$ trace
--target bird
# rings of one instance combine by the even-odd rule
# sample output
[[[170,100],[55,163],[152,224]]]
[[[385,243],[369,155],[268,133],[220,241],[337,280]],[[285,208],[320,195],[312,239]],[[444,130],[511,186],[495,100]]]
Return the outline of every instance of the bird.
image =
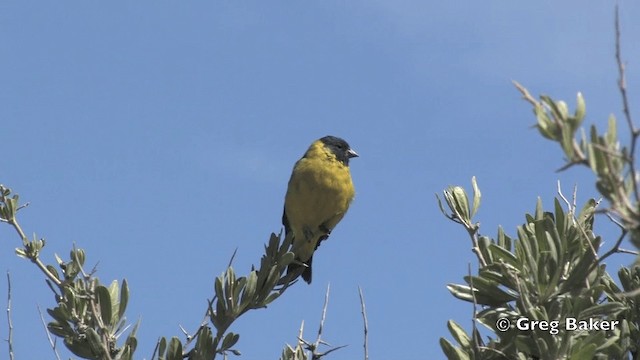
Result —
[[[295,256],[294,261],[288,266],[287,274],[298,271],[300,267],[305,267],[301,274],[304,281],[310,284],[312,279],[312,261],[314,253],[322,241],[328,238],[330,233],[345,215],[355,195],[355,191],[349,167],[349,160],[359,156],[344,139],[334,136],[325,136],[313,142],[301,158],[295,164],[287,187],[282,222],[285,229],[285,236],[293,236],[291,250]]]

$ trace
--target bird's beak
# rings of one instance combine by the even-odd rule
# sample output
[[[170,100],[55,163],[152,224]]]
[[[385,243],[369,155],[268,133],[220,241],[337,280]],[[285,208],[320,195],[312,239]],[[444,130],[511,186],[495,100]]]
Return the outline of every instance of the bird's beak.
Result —
[[[347,152],[348,158],[359,157],[359,156],[353,149],[349,149]]]

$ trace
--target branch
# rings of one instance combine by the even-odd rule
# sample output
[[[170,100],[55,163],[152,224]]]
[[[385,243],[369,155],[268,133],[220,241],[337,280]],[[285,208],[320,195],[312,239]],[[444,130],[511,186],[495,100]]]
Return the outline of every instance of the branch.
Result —
[[[37,253],[33,254],[26,252],[28,259],[32,262],[44,273],[46,277],[56,285],[61,291],[62,282],[55,276],[50,272],[44,264],[39,258]],[[16,231],[22,240],[25,245],[25,250],[29,243],[28,239],[25,234],[15,217],[7,220],[7,221]]]
[[[640,136],[639,130],[635,128],[630,112],[626,85],[625,70],[625,66],[623,63],[621,53],[621,40],[619,14],[619,9],[616,3],[615,10],[615,54],[619,77],[618,81],[618,85],[623,104],[623,111],[631,136],[631,141],[629,165],[632,178],[633,191],[636,202],[640,202],[640,193],[639,193],[637,180],[635,177],[636,173],[635,166],[635,152],[638,136]]]
[[[477,329],[477,312],[478,306],[476,296],[476,290],[474,286],[473,279],[471,272],[471,265],[472,264],[468,263],[468,275],[470,280],[469,283],[471,289],[471,293],[473,302],[472,321],[472,334],[474,340],[473,343],[476,348],[475,351],[476,353],[480,353],[480,349],[483,345],[482,340]]]
[[[9,359],[14,360],[13,341],[13,327],[11,315],[11,281],[10,274],[7,270],[7,285],[8,289],[7,302],[7,307],[6,312],[7,310],[8,332],[8,337],[7,341],[8,343]]]
[[[298,340],[305,345],[307,350],[311,351],[311,360],[319,360],[326,355],[332,352],[342,348],[346,347],[347,345],[340,346],[332,348],[324,352],[319,352],[318,349],[320,345],[331,345],[321,339],[324,326],[324,322],[326,318],[326,311],[328,306],[329,294],[330,287],[328,284],[327,289],[325,296],[325,299],[323,307],[322,315],[319,327],[317,339],[316,339],[315,343],[311,343],[303,339],[300,332]]]
[[[369,359],[368,350],[368,322],[366,312],[365,304],[363,296],[362,290],[359,286],[358,288],[361,306],[361,310],[363,318],[364,328],[364,360],[368,360]]]
[[[327,290],[325,294],[325,299],[322,312],[321,320],[319,325],[318,336],[316,342],[314,343],[313,350],[313,359],[315,359],[317,355],[318,355],[318,359],[321,357],[316,352],[317,349],[321,343],[325,343],[321,340],[321,336],[323,331],[324,324],[326,317],[326,313],[328,305],[330,289],[330,284],[327,285]]]
[[[473,245],[472,252],[475,253],[478,259],[480,264],[480,268],[482,268],[486,267],[488,263],[487,262],[484,258],[479,246],[478,237],[476,232],[472,233],[470,230],[469,233]]]
[[[41,321],[46,332],[49,343],[55,355],[57,360],[61,360],[61,359],[57,351],[56,342],[52,339],[51,334],[46,324],[43,314],[39,305],[37,306]]]

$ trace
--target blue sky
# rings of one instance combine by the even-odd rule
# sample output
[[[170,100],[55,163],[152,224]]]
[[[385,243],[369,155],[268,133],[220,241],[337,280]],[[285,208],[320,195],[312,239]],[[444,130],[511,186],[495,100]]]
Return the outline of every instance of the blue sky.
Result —
[[[243,359],[277,359],[285,343],[294,343],[301,321],[305,320],[307,338],[315,338],[327,283],[332,287],[324,338],[334,345],[350,345],[330,355],[333,360],[362,358],[362,326],[357,287],[362,286],[368,310],[371,358],[443,358],[437,339],[448,334],[445,321],[452,318],[469,329],[472,306],[454,299],[445,288],[448,283],[461,283],[469,263],[476,264],[464,231],[441,216],[434,195],[453,183],[470,188],[470,177],[477,176],[484,202],[477,217],[483,234],[495,234],[498,224],[511,234],[534,207],[537,195],[550,207],[559,179],[568,193],[578,183],[580,201],[596,194],[589,172],[580,168],[555,174],[562,163],[559,149],[529,128],[535,119],[510,82],[517,79],[534,94],[546,93],[574,104],[576,91],[582,91],[587,102],[587,123],[603,127],[609,114],[621,115],[621,104],[616,88],[612,1],[463,2],[355,1],[307,2],[123,1],[54,3],[5,1],[0,6],[0,109],[1,133],[0,180],[32,204],[19,215],[26,232],[47,238],[44,260],[52,264],[54,252],[66,257],[73,243],[87,251],[89,264],[98,263],[98,275],[103,282],[126,278],[132,288],[128,319],[141,321],[137,359],[150,358],[157,337],[182,336],[178,325],[195,330],[213,293],[213,278],[222,272],[236,247],[235,269],[244,275],[258,261],[270,233],[280,231],[283,199],[291,168],[312,141],[327,134],[343,136],[360,155],[351,165],[357,196],[348,214],[314,258],[314,282],[310,287],[300,282],[267,309],[247,314],[234,325]],[[53,299],[37,269],[12,253],[20,242],[8,226],[0,226],[0,269],[11,271],[15,352],[22,358],[53,358],[35,307],[51,307]],[[627,59],[632,111],[638,106],[640,51],[640,4],[622,0],[623,56]],[[612,244],[615,234],[603,218],[599,222]],[[0,278],[0,303],[6,300],[6,278]],[[617,257],[611,270],[634,259]],[[0,338],[7,338],[7,326],[0,326]]]

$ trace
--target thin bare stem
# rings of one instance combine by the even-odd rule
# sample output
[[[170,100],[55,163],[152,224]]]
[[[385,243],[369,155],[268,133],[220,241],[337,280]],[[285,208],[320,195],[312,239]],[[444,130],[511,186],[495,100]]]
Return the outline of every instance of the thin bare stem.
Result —
[[[155,345],[154,350],[151,357],[151,360],[153,360],[155,359],[159,349],[160,344],[162,340],[162,338],[159,338]]]
[[[526,88],[516,81],[512,81],[515,87],[519,90],[522,95],[524,100],[525,100],[535,107],[536,106],[541,106],[539,102],[530,94]]]
[[[231,267],[234,259],[237,253],[238,249],[238,247],[236,247],[230,259],[229,260],[227,268]]]
[[[332,352],[345,347],[348,345],[334,347],[324,352],[319,352],[319,345],[330,345],[322,339],[322,334],[324,326],[324,322],[326,318],[326,313],[328,305],[329,296],[330,288],[329,284],[325,295],[325,299],[323,307],[322,315],[319,327],[318,334],[316,341],[312,344],[306,341],[300,337],[299,340],[303,342],[307,349],[311,351],[311,360],[320,360],[324,356]]]
[[[473,278],[471,274],[471,265],[469,262],[468,267],[468,274],[470,281],[471,293],[473,302],[472,321],[472,335],[474,340],[473,343],[477,347],[482,345],[482,339],[478,336],[479,332],[477,330],[477,312],[478,306],[473,282]],[[477,352],[481,349],[477,348],[476,351]]]
[[[623,248],[619,248],[618,251],[618,253],[628,254],[637,256],[640,255],[640,251],[624,249]]]
[[[14,217],[14,219],[12,219],[8,220],[8,223],[13,226],[16,231],[21,239],[26,242],[27,238],[25,234],[22,229],[17,222]]]
[[[47,278],[55,284],[60,288],[62,286],[62,282],[49,271],[42,261],[38,258],[35,258],[37,259],[31,261],[47,276]]]
[[[476,255],[477,256],[480,263],[480,268],[487,266],[487,263],[480,249],[479,244],[477,233],[477,231],[472,231],[468,229],[469,234],[471,238],[473,246],[472,250]]]
[[[628,231],[626,229],[621,232],[621,233],[619,237],[613,247],[602,256],[599,258],[597,263],[595,264],[601,263],[608,257],[615,253],[620,252],[620,246],[626,235],[627,235]]]
[[[368,321],[367,319],[365,303],[361,287],[358,287],[359,294],[361,306],[361,310],[363,318],[364,330],[364,360],[368,360],[369,359],[368,348]]]
[[[615,54],[619,77],[618,82],[618,86],[621,96],[623,104],[623,111],[631,136],[631,143],[629,157],[629,166],[632,179],[633,191],[636,202],[640,202],[640,193],[638,189],[638,182],[636,178],[635,161],[635,153],[638,136],[640,136],[640,132],[635,126],[632,119],[629,104],[626,86],[625,65],[622,60],[621,51],[621,38],[619,12],[619,8],[616,3],[615,12]]]
[[[325,294],[325,298],[322,313],[321,320],[319,325],[318,336],[315,345],[316,350],[322,341],[321,337],[323,330],[324,324],[326,317],[326,313],[328,306],[329,297],[330,289],[330,284],[327,284],[327,289]]]
[[[612,216],[610,213],[606,212],[605,213],[605,214],[609,219],[611,221],[616,225],[622,230],[625,230],[625,228],[623,224]]]
[[[185,329],[181,326],[180,327],[181,331],[182,330],[186,337],[186,341],[183,347],[184,348],[186,349],[193,340],[197,339],[198,336],[201,331],[207,326],[209,319],[212,304],[213,300],[212,301],[212,302],[208,304],[207,309],[205,312],[204,316],[198,328],[194,334],[193,335],[189,335]]]
[[[561,188],[560,181],[558,181],[557,186],[557,190],[559,195],[563,201],[567,204],[568,208],[568,214],[574,223],[578,228],[583,236],[592,253],[597,260],[598,258],[597,250],[592,244],[586,231],[580,224],[576,217],[577,201],[577,186],[574,186],[572,197],[572,203],[569,202],[563,194]],[[596,208],[599,203],[599,200],[596,204]]]
[[[7,301],[7,309],[6,307],[8,326],[8,337],[7,341],[8,343],[9,359],[14,360],[13,339],[13,327],[11,313],[11,307],[12,309],[11,300],[11,291],[12,293],[11,285],[11,281],[10,274],[7,270],[7,286],[8,290]]]
[[[568,208],[570,213],[573,214],[575,210],[575,206],[572,206],[572,205],[562,192],[560,179],[557,182],[557,192],[561,199],[564,201]]]
[[[39,305],[37,307],[40,317],[43,326],[47,335],[48,340],[51,347],[57,360],[61,360],[61,359],[57,351],[57,348],[56,343],[54,339],[52,339],[51,334],[46,324],[43,314]]]

